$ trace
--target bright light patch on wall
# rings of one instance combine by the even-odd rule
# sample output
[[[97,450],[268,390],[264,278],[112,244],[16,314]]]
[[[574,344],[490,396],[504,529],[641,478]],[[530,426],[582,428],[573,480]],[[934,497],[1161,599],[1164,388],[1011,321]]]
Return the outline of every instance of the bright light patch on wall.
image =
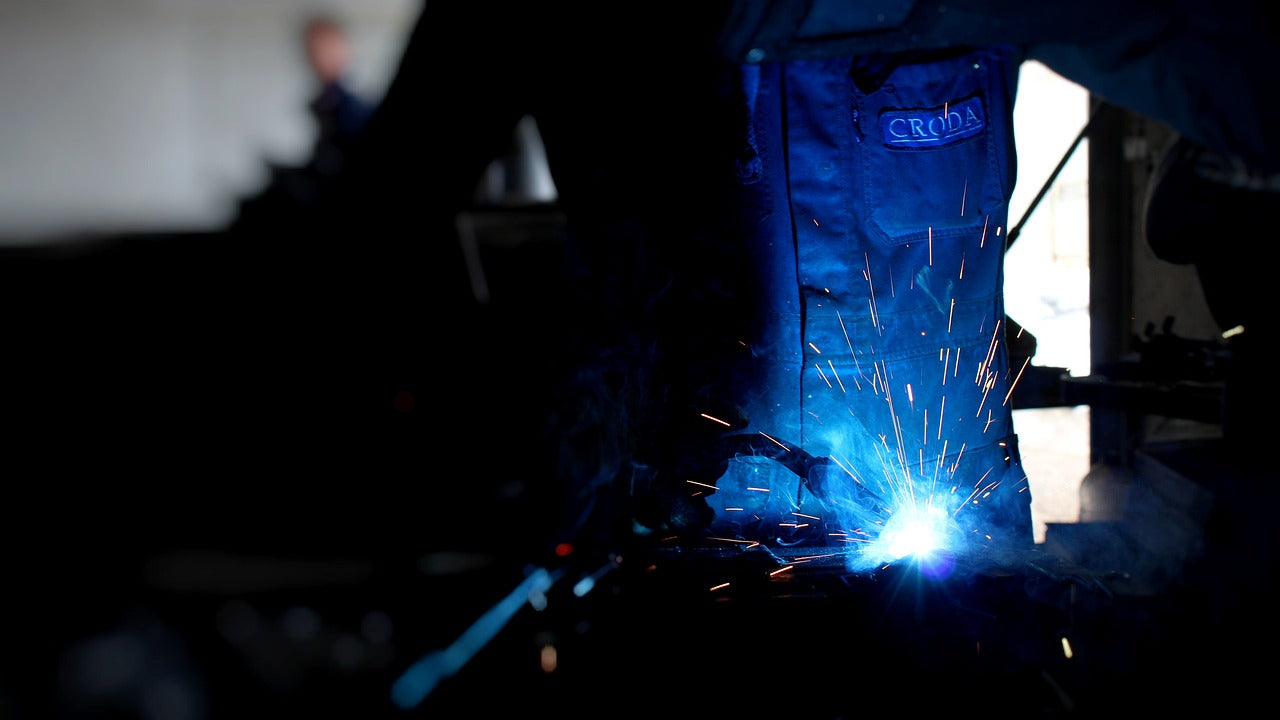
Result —
[[[1088,218],[1088,139],[1080,141],[1040,201],[1031,206],[1088,121],[1089,97],[1086,89],[1034,61],[1022,65],[1014,113],[1017,160],[1017,179],[1010,203],[1010,224],[1022,222],[1020,233],[1005,257],[1005,301],[1008,314],[1036,338],[1037,348],[1033,361],[1036,365],[1065,368],[1073,375],[1086,375],[1090,372]]]
[[[1089,92],[1035,61],[1022,65],[1014,115],[1018,167],[1017,181],[1010,203],[1010,224],[1022,222],[1016,241],[1007,252],[1005,266],[1005,297],[1007,313],[1037,339],[1033,365],[1063,368],[1071,375],[1084,376],[1090,373],[1088,218],[1088,139],[1083,139],[1068,156],[1068,152],[1088,121]],[[1032,494],[1032,514],[1035,542],[1044,543],[1049,523],[1074,523],[1080,519],[1079,487],[1089,468],[1089,410],[1088,406],[1014,409],[1014,421],[1019,435],[1020,451]],[[1066,162],[1033,209],[1031,205],[1065,156]]]

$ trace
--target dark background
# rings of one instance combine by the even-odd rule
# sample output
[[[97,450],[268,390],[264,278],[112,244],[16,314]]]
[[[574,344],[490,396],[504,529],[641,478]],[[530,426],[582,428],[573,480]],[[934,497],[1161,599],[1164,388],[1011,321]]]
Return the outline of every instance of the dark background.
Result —
[[[729,154],[715,134],[722,99],[697,94],[718,67],[711,28],[737,5],[597,11],[537,6],[489,8],[486,3],[427,9],[353,170],[308,203],[250,197],[224,231],[118,234],[41,249],[6,249],[0,261],[5,340],[5,613],[0,712],[7,717],[101,718],[420,715],[451,708],[592,717],[638,711],[680,716],[790,712],[848,718],[866,711],[963,710],[1025,716],[1178,709],[1195,700],[1228,709],[1266,701],[1272,620],[1266,603],[1275,546],[1267,531],[1275,476],[1265,452],[1271,368],[1242,342],[1225,351],[1231,376],[1208,373],[1222,439],[1186,447],[1114,448],[1099,440],[1098,457],[1159,470],[1120,521],[1058,530],[1054,543],[995,562],[961,562],[949,580],[931,580],[907,566],[854,577],[823,563],[774,579],[770,558],[697,542],[674,544],[630,532],[634,488],[585,483],[591,467],[626,464],[626,429],[667,427],[652,453],[688,439],[666,414],[696,394],[693,368],[633,366],[647,332],[707,343],[699,317],[683,315],[704,271],[726,272],[711,245],[681,262],[720,200],[690,158]],[[1127,177],[1101,175],[1123,156],[1123,129],[1148,113],[1213,148],[1275,171],[1274,140],[1256,132],[1276,100],[1270,84],[1254,83],[1275,26],[1232,22],[1203,5],[1090,4],[1067,17],[955,2],[945,22],[932,2],[911,5],[900,29],[837,37],[845,50],[1011,39],[1096,92],[1105,112],[1091,136],[1096,192],[1123,193]],[[450,644],[536,567],[557,572],[543,612],[527,606],[418,709],[401,712],[389,702],[393,680],[423,654]],[[527,111],[541,116],[562,199],[552,204],[477,204],[474,188],[488,162],[509,151],[510,127]],[[1122,360],[1120,347],[1089,383],[1043,385],[1026,403],[1092,402],[1102,412],[1141,416],[1154,395],[1162,412],[1188,411],[1181,396]],[[1198,552],[1163,564],[1141,540],[1162,533],[1175,489]],[[1251,343],[1271,328],[1248,281],[1210,299],[1248,319]],[[455,222],[461,213],[477,224],[490,295],[478,300]],[[1252,256],[1204,252],[1189,259],[1207,272],[1263,273]],[[673,266],[677,285],[653,316],[639,302]],[[1217,200],[1211,209],[1244,225],[1258,205]],[[772,38],[787,17],[761,17],[756,40]],[[596,572],[596,588],[578,597],[573,583]],[[543,670],[546,648],[556,648],[556,672]],[[1192,63],[1186,50],[1218,48]],[[1174,87],[1151,85],[1153,67]]]

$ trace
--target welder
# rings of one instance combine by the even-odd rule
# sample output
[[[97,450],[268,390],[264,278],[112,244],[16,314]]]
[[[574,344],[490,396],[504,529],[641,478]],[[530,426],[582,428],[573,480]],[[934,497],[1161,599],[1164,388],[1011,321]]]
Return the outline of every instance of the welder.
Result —
[[[446,308],[428,334],[396,333],[406,369],[428,367],[446,330],[499,373],[523,373],[489,398],[468,386],[441,423],[453,446],[487,457],[494,477],[522,477],[546,459],[562,486],[547,494],[560,506],[560,536],[577,535],[588,512],[665,533],[718,526],[750,531],[741,518],[776,528],[789,518],[816,516],[837,532],[902,509],[941,508],[962,535],[981,546],[1023,546],[1031,542],[1031,484],[1021,466],[1010,404],[1019,369],[1008,361],[1012,329],[1002,300],[1003,260],[1015,172],[1011,109],[1026,45],[1079,80],[1212,141],[1223,138],[1221,116],[1193,112],[1194,99],[1222,91],[1220,82],[1197,82],[1198,93],[1165,95],[1143,83],[1145,66],[1125,62],[1149,35],[1170,39],[1168,9],[1147,2],[1027,9],[1017,2],[885,2],[717,3],[650,5],[626,13],[590,6],[430,3],[425,7],[397,74],[335,196],[357,199],[359,212],[334,204],[363,236],[385,236],[373,252],[396,294],[383,323],[393,331],[412,326],[421,307]],[[454,323],[474,303],[462,250],[449,241],[424,244],[420,238],[448,238],[488,163],[507,148],[512,128],[525,115],[535,117],[568,226],[561,282],[547,282],[549,308],[521,303],[518,322],[487,327],[483,308]],[[513,427],[538,430],[520,450],[493,457],[489,427],[495,406]],[[1267,151],[1267,138],[1244,133],[1237,147]],[[1151,57],[1181,63],[1175,43]],[[322,215],[308,221],[341,231],[342,221]],[[768,486],[746,482],[764,472]]]
[[[744,430],[794,442],[811,454],[833,459],[793,488],[768,488],[800,499],[815,494],[810,514],[841,521],[850,531],[862,525],[854,488],[870,488],[903,510],[939,505],[984,541],[1031,542],[1030,492],[1019,459],[1009,396],[1012,388],[1001,285],[1008,202],[1015,176],[1012,108],[1020,57],[1005,47],[771,61],[763,51],[747,57],[741,72],[750,111],[749,148],[743,181],[750,188],[758,230],[747,245],[765,291],[761,325],[747,343],[757,372],[743,404]]]

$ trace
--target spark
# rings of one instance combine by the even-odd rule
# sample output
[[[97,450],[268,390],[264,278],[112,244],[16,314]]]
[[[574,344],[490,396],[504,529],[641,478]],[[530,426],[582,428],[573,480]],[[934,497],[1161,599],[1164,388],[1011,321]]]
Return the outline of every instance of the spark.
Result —
[[[1224,340],[1242,334],[1245,330],[1244,325],[1238,325],[1222,332],[1221,335]]]
[[[987,231],[989,220],[989,215],[984,217],[984,222],[982,234],[980,241],[980,248],[984,247]]]
[[[1073,651],[1070,642],[1065,636],[1061,638],[1061,643],[1064,655],[1067,659],[1071,659],[1073,656]]]
[[[960,215],[963,217],[965,213],[965,207],[967,199],[967,186],[968,182],[966,178],[963,189]]]
[[[695,481],[691,480],[686,480],[687,483],[704,487],[712,489],[718,489],[716,485],[708,484]]]
[[[958,453],[955,461],[948,472],[953,475],[958,470],[961,458],[962,457],[968,443],[962,443],[961,449]]]
[[[869,261],[869,255],[864,252],[864,259],[865,271],[864,276],[867,280],[869,292],[868,300],[872,321],[877,330],[880,331],[880,325],[878,319],[878,312],[875,303],[875,293]],[[891,284],[891,295],[893,294]],[[892,283],[892,273],[890,276]]]
[[[835,464],[857,482],[862,485],[862,480],[852,471],[851,467],[846,467],[846,465],[842,464],[839,459],[834,456],[829,456]]]
[[[830,388],[834,389],[834,385],[833,385],[819,365],[815,363],[815,367],[824,381],[828,386]]]
[[[779,441],[766,433],[759,431],[759,434],[778,445],[780,447],[789,452],[791,450],[785,444]]]
[[[750,491],[767,492],[771,492],[771,490],[767,488],[763,488],[755,487],[748,486],[746,489]]]
[[[925,408],[923,414],[923,431],[922,436],[924,439],[924,444],[927,444],[928,430],[928,408]]]
[[[939,411],[938,424],[938,439],[941,439],[941,435],[943,424],[942,422],[945,410],[945,403],[946,397],[944,394],[941,398],[941,406]]]
[[[724,507],[723,510],[727,512],[740,511],[744,511],[744,508],[740,507]]]
[[[811,219],[813,223],[816,227],[820,227],[820,225],[817,219],[815,218],[811,218]]]
[[[704,418],[728,427],[732,427],[730,423],[712,416],[705,413],[700,413],[700,416]]]
[[[817,354],[821,354],[821,352],[816,346],[813,342],[807,342],[808,346]]]
[[[853,348],[845,325],[842,316],[838,310],[836,310],[836,315],[846,342],[849,348],[850,354],[851,356],[856,358],[856,354]]]
[[[795,565],[789,565],[782,568],[776,570],[769,573],[770,577],[776,576],[780,574],[788,571],[793,569]]]
[[[981,409],[982,409],[993,383],[989,379],[984,385],[982,397],[975,417],[980,417]]]
[[[840,386],[842,392],[847,393],[847,390],[844,385],[840,377],[831,360],[829,358],[828,364],[833,376],[835,377],[837,382]]]
[[[950,302],[950,305],[948,321],[948,334],[951,333],[952,329],[953,320],[955,303],[955,299],[953,297]]]
[[[1029,363],[1031,358],[1029,355],[1024,361],[1022,366],[1014,380],[1010,385],[1008,392],[1005,397],[1002,405],[1007,404],[1017,384],[1021,377],[1023,372]]]
[[[811,561],[817,559],[821,559],[833,557],[844,554],[845,553],[824,553],[826,554],[811,555],[794,558],[793,561]]]
[[[836,315],[848,347],[850,352],[850,355],[854,360],[857,373],[854,377],[855,385],[859,391],[862,389],[860,383],[858,382],[857,375],[862,375],[865,380],[865,375],[862,371],[860,364],[857,359],[857,355],[852,346],[851,340],[848,333],[841,314],[837,309]]]
[[[993,329],[992,337],[986,357],[980,367],[979,378],[987,368],[989,368],[994,361],[996,352],[998,345],[999,336],[1002,320],[997,320]]]
[[[732,583],[726,582],[710,587],[708,592],[713,592],[729,587]]]
[[[981,490],[977,489],[985,478],[991,473],[992,468],[988,468],[975,484],[975,490],[958,506],[953,514],[958,514],[963,509],[968,506],[971,500],[975,504],[977,504],[976,496],[982,492]]]
[[[933,245],[932,226],[928,226],[928,265],[931,267],[933,264]]]
[[[965,263],[966,253],[962,251],[962,258],[960,266],[959,275],[959,279],[963,279],[964,275],[964,271]]]
[[[742,544],[753,545],[751,544],[756,544],[755,541],[751,541],[739,539],[713,536],[708,536],[707,539],[711,540]]]
[[[897,454],[903,472],[903,476],[908,485],[910,484],[910,472],[907,466],[906,459],[906,449],[899,414],[894,410],[892,396],[886,383],[885,388],[886,400],[890,407],[890,416],[893,421],[896,443],[898,449]],[[884,369],[885,374],[887,377],[887,365]],[[880,365],[885,365],[884,361]]]
[[[799,517],[803,517],[815,520],[819,520],[822,518],[815,516],[793,511],[791,514]]]

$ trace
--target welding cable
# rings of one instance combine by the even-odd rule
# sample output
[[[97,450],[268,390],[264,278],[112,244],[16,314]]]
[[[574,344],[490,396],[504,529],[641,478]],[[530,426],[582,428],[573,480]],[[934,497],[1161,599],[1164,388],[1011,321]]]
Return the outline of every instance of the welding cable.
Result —
[[[399,709],[408,710],[417,706],[445,679],[457,673],[479,652],[534,595],[546,592],[563,575],[563,571],[552,572],[539,567],[526,577],[515,589],[476,620],[461,636],[445,649],[429,652],[411,665],[391,685],[391,699]]]

